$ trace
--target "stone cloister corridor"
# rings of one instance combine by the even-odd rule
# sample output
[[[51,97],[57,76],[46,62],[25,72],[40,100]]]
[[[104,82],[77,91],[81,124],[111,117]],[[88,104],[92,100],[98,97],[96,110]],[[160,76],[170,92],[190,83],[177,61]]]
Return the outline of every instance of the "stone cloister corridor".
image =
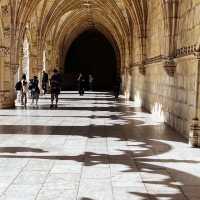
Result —
[[[200,179],[199,175],[200,145],[200,0],[0,0],[0,200],[59,200],[63,199],[72,200],[184,200],[200,200]],[[53,88],[52,79],[55,71],[58,71],[60,100],[53,110],[50,99]],[[40,92],[38,106],[31,105],[31,98],[33,94],[29,83],[35,78],[38,82],[38,88]],[[81,73],[87,84],[85,96],[79,96],[77,90],[81,82]],[[27,87],[16,89],[17,83],[21,84],[27,81]],[[28,104],[23,107],[23,97],[28,95]],[[114,93],[119,89],[120,99],[114,99]],[[48,76],[48,80],[44,83],[44,70]],[[45,95],[44,86],[48,89]]]
[[[169,200],[198,200],[200,196],[200,166],[199,149],[194,149],[189,147],[185,138],[155,119],[152,115],[142,111],[132,102],[127,102],[122,99],[115,101],[110,93],[100,92],[91,92],[80,98],[76,92],[62,92],[60,106],[57,110],[48,110],[49,96],[42,97],[38,109],[30,107],[25,110],[20,106],[16,109],[6,109],[1,111],[0,119],[0,200],[15,200],[88,200]]]

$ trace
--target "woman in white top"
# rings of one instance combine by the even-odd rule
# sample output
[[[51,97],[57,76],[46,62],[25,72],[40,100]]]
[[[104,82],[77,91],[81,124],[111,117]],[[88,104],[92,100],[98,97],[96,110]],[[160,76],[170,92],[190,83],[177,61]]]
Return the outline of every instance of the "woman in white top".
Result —
[[[26,80],[24,78],[22,81],[22,87],[21,91],[22,89],[21,93],[22,92],[21,96],[21,100],[22,106],[23,104],[25,108],[27,104],[27,100],[28,88],[28,84]]]

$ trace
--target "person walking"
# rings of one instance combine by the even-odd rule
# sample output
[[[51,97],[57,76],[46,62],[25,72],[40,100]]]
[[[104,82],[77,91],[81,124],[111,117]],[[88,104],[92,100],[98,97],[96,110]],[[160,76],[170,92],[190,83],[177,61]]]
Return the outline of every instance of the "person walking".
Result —
[[[15,86],[16,91],[17,95],[17,99],[16,99],[19,104],[21,101],[21,94],[22,88],[22,84],[21,80],[17,82]]]
[[[25,105],[24,106],[25,109],[27,105],[27,101],[28,89],[28,84],[26,80],[26,76],[24,75],[22,76],[21,87],[21,105]]]
[[[34,105],[34,101],[35,99],[35,103],[36,107],[38,107],[38,103],[40,92],[40,90],[38,84],[39,84],[38,77],[36,76],[34,76],[31,82],[30,88],[28,89],[31,89],[32,105]]]
[[[114,85],[114,89],[113,87],[115,99],[117,100],[119,96],[120,92],[121,84],[121,78],[122,77],[118,76],[115,78]]]
[[[48,74],[44,71],[43,70],[42,84],[42,88],[44,92],[44,95],[47,93],[49,84],[48,83]]]
[[[60,74],[57,69],[54,69],[53,74],[50,80],[50,85],[51,99],[51,103],[50,108],[53,108],[54,107],[53,104],[54,100],[56,101],[55,103],[55,108],[59,107],[58,106],[58,97],[60,93],[61,89],[61,78]]]
[[[84,95],[85,87],[85,79],[82,73],[81,72],[77,80],[79,81],[79,92],[80,96],[83,96]]]

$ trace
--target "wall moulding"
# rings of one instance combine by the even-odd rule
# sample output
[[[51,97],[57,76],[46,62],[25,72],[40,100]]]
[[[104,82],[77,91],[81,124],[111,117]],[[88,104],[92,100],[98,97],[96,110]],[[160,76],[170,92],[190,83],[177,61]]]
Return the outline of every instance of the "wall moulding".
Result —
[[[177,49],[175,55],[176,58],[188,56],[194,54],[200,50],[198,46],[197,48],[197,44],[195,44],[187,46]]]
[[[198,57],[197,54],[199,55],[200,53],[200,48],[197,44],[193,44],[193,45],[186,46],[178,49],[175,52],[175,56],[171,58],[168,57],[164,55],[159,55],[151,58],[147,58],[142,62],[144,63],[133,63],[132,67],[139,67],[143,72],[143,66],[141,65],[147,65],[162,62],[165,69],[169,75],[173,75],[175,73],[176,69],[176,64],[175,60],[186,57],[190,56],[194,56]]]
[[[146,60],[142,63],[138,64],[139,63],[134,63],[133,66],[138,66],[139,68],[139,72],[144,75],[146,74],[146,65],[148,65],[156,63],[162,63],[163,66],[168,75],[173,76],[176,70],[176,64],[173,58],[169,58],[169,57],[162,55],[157,56],[152,58],[150,58],[144,59]]]

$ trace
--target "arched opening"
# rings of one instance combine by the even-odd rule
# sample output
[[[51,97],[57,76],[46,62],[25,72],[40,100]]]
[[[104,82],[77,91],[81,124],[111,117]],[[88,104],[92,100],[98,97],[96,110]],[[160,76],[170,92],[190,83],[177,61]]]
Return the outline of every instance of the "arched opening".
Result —
[[[114,80],[118,71],[117,68],[119,65],[114,47],[112,45],[108,39],[100,32],[92,29],[93,30],[88,30],[79,35],[73,42],[70,47],[66,56],[64,73],[63,90],[72,90],[76,89],[77,83],[77,78],[80,73],[84,74],[87,80],[90,73],[93,77],[93,89],[97,91],[108,90],[106,91],[112,90]]]

